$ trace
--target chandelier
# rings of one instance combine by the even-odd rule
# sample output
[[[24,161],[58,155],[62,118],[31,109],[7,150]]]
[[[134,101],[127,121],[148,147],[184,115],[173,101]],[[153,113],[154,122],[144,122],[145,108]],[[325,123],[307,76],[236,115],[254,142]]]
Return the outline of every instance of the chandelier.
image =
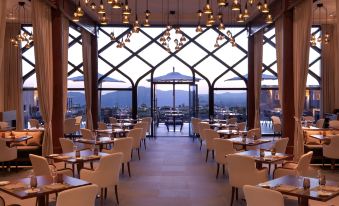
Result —
[[[13,7],[11,12],[8,15],[9,17],[12,21],[13,24],[16,19],[17,19],[18,23],[21,24],[28,24],[28,20],[26,16],[26,13],[25,2],[21,1],[19,1],[18,4]],[[14,34],[12,38],[10,38],[10,41],[13,46],[18,47],[22,44],[25,48],[29,48],[31,47],[31,43],[33,40],[33,34],[25,31],[23,33],[19,32],[19,34]],[[16,15],[15,13],[16,11]]]
[[[317,37],[316,38],[316,34],[313,33],[310,40],[311,46],[316,46],[317,42],[318,43],[322,44],[320,43],[328,44],[330,40],[330,35],[328,34],[327,27],[328,20],[327,7],[326,9],[323,5],[323,3],[318,3],[317,2],[316,7],[313,11],[313,20],[312,25],[315,25],[315,21],[314,20],[316,13],[317,12],[318,12],[319,22],[321,19],[321,10],[324,10],[325,12],[326,21],[324,29],[320,35]],[[324,34],[323,36],[322,34],[323,32]]]

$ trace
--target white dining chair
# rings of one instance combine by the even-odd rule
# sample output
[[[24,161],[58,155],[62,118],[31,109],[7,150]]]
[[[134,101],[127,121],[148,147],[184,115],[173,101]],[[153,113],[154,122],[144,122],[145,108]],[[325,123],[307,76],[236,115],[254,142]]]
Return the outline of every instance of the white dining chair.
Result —
[[[324,123],[325,119],[318,119],[316,123],[316,127],[319,128],[323,128]]]
[[[1,138],[0,139],[0,162],[2,163],[3,167],[7,162],[16,160],[17,158],[17,151],[16,147],[8,147],[6,141]]]
[[[256,164],[255,160],[251,157],[247,156],[234,154],[231,154],[227,156],[228,173],[229,177],[229,182],[232,187],[231,206],[232,206],[234,198],[234,194],[236,194],[236,200],[238,200],[238,188],[242,188],[245,185],[256,185],[260,183],[268,181],[268,172],[267,168],[260,169],[260,170],[256,168]]]
[[[310,176],[310,175],[312,172],[312,168],[310,168],[310,163],[312,158],[313,152],[311,151],[305,154],[304,154],[300,157],[298,162],[288,161],[284,163],[283,162],[283,166],[275,169],[273,173],[274,180],[276,178],[277,178],[288,175],[293,175],[298,176],[296,175],[305,176]]]
[[[136,126],[132,127],[136,129],[138,128],[141,128],[143,131],[141,137],[141,142],[145,143],[144,144],[145,151],[146,149],[146,136],[148,128],[148,122],[140,122],[134,125]]]
[[[76,120],[75,118],[68,118],[70,119],[65,119],[64,122],[64,134],[72,134],[76,132],[77,130],[75,126]]]
[[[133,156],[133,150],[137,150],[138,154],[139,161],[141,159],[140,156],[140,149],[141,141],[143,133],[143,129],[141,128],[136,128],[131,130],[130,130],[128,134],[127,133],[127,137],[131,137],[133,138],[132,149],[131,156]]]
[[[80,131],[81,126],[82,116],[77,116],[75,117],[76,121],[75,123],[76,131]]]
[[[198,125],[197,123],[198,127],[199,134],[200,140],[200,151],[202,147],[203,141],[205,141],[205,139],[204,130],[209,129],[210,129],[210,125],[208,123],[200,122]]]
[[[58,196],[56,203],[56,206],[95,206],[96,195],[97,195],[98,190],[98,186],[94,184],[90,185],[75,188],[71,189],[65,190],[59,193]]]
[[[63,138],[59,138],[59,140],[61,147],[63,153],[66,153],[73,152],[74,148],[74,144],[73,141],[69,140],[71,139]]]
[[[108,153],[112,154],[121,152],[123,154],[122,165],[122,173],[124,173],[124,169],[125,163],[127,166],[129,177],[131,177],[130,165],[132,148],[133,140],[133,138],[131,137],[124,137],[126,138],[115,139],[114,142],[114,147],[110,150],[104,150],[102,151]]]
[[[339,159],[339,136],[334,136],[330,137],[330,142],[327,146],[327,144],[323,144],[323,156],[327,158],[331,159],[331,169],[334,169],[335,167],[335,160],[338,159]]]
[[[274,190],[262,188],[257,186],[248,185],[244,185],[243,188],[244,193],[247,206],[284,206],[284,200],[283,195],[279,192]]]
[[[227,139],[215,138],[214,141],[215,159],[215,160],[217,164],[217,169],[216,178],[218,178],[220,166],[224,167],[223,168],[223,175],[225,172],[225,166],[227,165],[227,161],[226,157],[227,155],[235,153],[236,151],[233,146],[233,142]]]
[[[9,123],[7,122],[0,121],[0,129],[6,128],[9,127]]]
[[[93,139],[93,134],[91,130],[85,128],[81,128],[80,130],[82,135],[82,138],[88,140],[93,140],[94,138]],[[80,147],[78,149],[82,150],[83,149],[90,149],[93,147],[89,144],[78,143],[76,144]]]
[[[36,119],[29,119],[28,121],[30,125],[30,127],[32,127],[39,128],[40,124],[38,120]]]
[[[259,128],[253,128],[255,129],[250,129],[247,133],[247,137],[250,138],[254,138],[256,140],[261,138],[261,129]]]
[[[107,128],[107,127],[106,123],[102,122],[98,122],[98,129],[101,130],[106,130]]]
[[[339,129],[339,120],[333,120],[329,122],[329,126],[330,128]]]
[[[107,188],[112,187],[114,187],[117,204],[119,204],[118,192],[119,174],[123,157],[123,153],[116,153],[114,154],[110,154],[106,156],[101,157],[98,167],[95,170],[83,169],[80,172],[80,178],[91,183],[98,185],[101,191],[101,205],[103,205],[104,197],[104,193],[106,199],[107,189]]]
[[[246,130],[246,122],[239,122],[241,123],[237,123],[237,128],[239,131],[243,131]]]
[[[312,116],[304,116],[301,118],[305,121],[315,122],[314,121],[314,117]]]
[[[281,138],[275,141],[274,146],[273,145],[272,149],[274,148],[277,153],[286,153],[286,149],[289,141],[289,138],[287,137],[283,138]]]
[[[206,129],[203,131],[204,137],[205,135],[206,147],[206,159],[205,161],[207,162],[209,153],[211,150],[212,154],[212,158],[214,159],[214,139],[216,138],[220,138],[220,135],[215,131],[211,129]]]
[[[53,168],[56,169],[54,165],[50,165],[45,157],[40,156],[32,154],[29,154],[29,156],[33,169],[34,175],[37,176],[51,176],[51,171]],[[73,172],[71,169],[65,168],[63,169],[58,169],[57,172],[59,174],[63,174],[69,176],[73,176]]]

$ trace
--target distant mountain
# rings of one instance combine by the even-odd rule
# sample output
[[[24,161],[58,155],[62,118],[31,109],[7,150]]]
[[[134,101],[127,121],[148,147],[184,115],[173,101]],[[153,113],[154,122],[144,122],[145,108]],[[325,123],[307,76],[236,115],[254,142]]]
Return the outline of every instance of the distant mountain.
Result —
[[[111,107],[112,105],[127,106],[131,106],[131,92],[127,91],[113,91],[105,94],[101,96],[101,103],[102,107]],[[224,105],[231,106],[246,105],[246,92],[239,93],[235,93],[225,92],[226,93],[216,94],[214,99],[216,105]],[[157,99],[159,107],[171,105],[173,101],[173,92],[169,91],[157,90]],[[151,103],[151,92],[149,88],[143,87],[138,87],[138,105],[144,104],[150,107]],[[176,105],[189,105],[189,95],[188,91],[180,90],[176,90]],[[71,99],[73,104],[85,105],[85,97],[84,93],[78,92],[69,92],[68,95]],[[199,98],[200,106],[208,104],[208,94],[200,94]]]

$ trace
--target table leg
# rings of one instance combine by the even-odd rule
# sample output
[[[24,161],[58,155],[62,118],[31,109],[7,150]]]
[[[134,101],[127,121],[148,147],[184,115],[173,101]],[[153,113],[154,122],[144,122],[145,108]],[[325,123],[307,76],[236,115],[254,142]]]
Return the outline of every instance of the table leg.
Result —
[[[299,197],[298,204],[300,206],[309,206],[309,203],[308,198],[305,198],[301,197],[300,199]]]
[[[258,169],[262,169],[262,163],[260,162],[256,162],[256,168]]]
[[[37,205],[40,206],[47,206],[46,203],[46,196],[44,195],[39,195],[38,197],[37,195],[37,199],[36,202],[37,200]]]
[[[176,120],[174,116],[173,117],[173,122],[174,132],[176,132]]]
[[[84,167],[84,163],[83,162],[79,162],[78,164],[77,162],[77,168],[78,176],[80,179],[80,172],[83,167]]]

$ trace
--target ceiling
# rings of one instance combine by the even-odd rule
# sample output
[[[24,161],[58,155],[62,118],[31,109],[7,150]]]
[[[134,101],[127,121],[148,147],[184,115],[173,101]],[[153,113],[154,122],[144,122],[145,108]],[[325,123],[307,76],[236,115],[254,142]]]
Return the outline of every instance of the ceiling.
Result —
[[[149,4],[149,9],[151,12],[150,21],[151,25],[160,25],[167,24],[167,18],[168,11],[176,11],[176,15],[170,15],[169,19],[171,24],[177,24],[178,20],[178,1],[179,3],[180,18],[179,23],[182,25],[197,25],[198,21],[196,13],[199,8],[201,9],[205,3],[205,0],[148,0]],[[30,20],[30,12],[31,4],[30,0],[7,0],[7,21],[14,21],[10,18],[10,14],[14,9],[14,17],[18,6],[18,2],[22,1],[26,2],[26,15]],[[121,9],[113,9],[109,7],[106,0],[104,0],[105,8],[108,8],[107,15],[110,24],[121,24]],[[336,7],[336,0],[318,0],[315,4],[321,1],[328,10],[329,19],[329,23],[335,23]],[[223,19],[225,24],[230,24],[243,25],[247,23],[236,23],[234,20],[236,17],[237,12],[230,12],[224,8],[222,12],[224,15]],[[146,9],[147,0],[138,0],[138,18],[142,23],[145,17],[144,13]],[[316,24],[325,22],[326,21],[324,9],[322,9],[321,18],[319,18],[318,12],[315,12],[314,20]],[[90,8],[85,6],[83,0],[80,0],[85,11],[89,15],[98,22],[96,12],[92,11]],[[254,5],[248,8],[251,16],[248,20],[249,21],[258,14],[258,12]],[[215,17],[218,12],[216,0],[211,0]],[[136,0],[129,0],[129,4],[132,11],[135,11],[135,4]],[[206,21],[206,15],[203,15],[201,22],[202,26]],[[133,12],[130,18],[131,23],[136,16]],[[100,0],[90,0],[98,5],[100,4]],[[75,4],[79,2],[79,0],[72,0]],[[243,4],[248,0],[240,0]],[[268,0],[271,3],[275,0]],[[230,19],[233,19],[231,22]]]

